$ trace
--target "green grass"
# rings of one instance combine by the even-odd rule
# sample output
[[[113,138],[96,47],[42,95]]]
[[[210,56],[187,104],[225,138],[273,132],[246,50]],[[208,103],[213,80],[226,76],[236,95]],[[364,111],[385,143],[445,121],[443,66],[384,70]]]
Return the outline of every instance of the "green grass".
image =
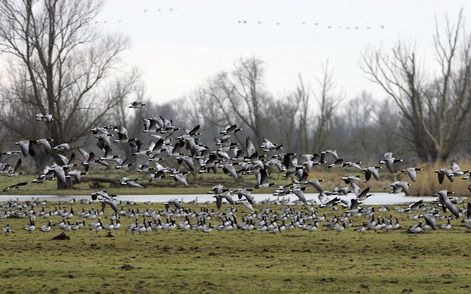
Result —
[[[58,231],[44,234],[37,231],[30,234],[21,229],[27,221],[23,219],[0,219],[0,226],[10,223],[14,231],[11,235],[0,237],[0,293],[30,293],[34,292],[71,293],[83,292],[88,293],[193,293],[197,292],[214,293],[348,293],[352,292],[393,293],[450,293],[470,293],[471,269],[468,244],[470,236],[457,219],[453,221],[454,228],[449,232],[437,231],[416,235],[403,234],[404,230],[391,232],[358,234],[351,229],[341,233],[321,229],[313,233],[297,230],[276,234],[238,231],[226,232],[213,231],[208,234],[192,231],[155,232],[147,234],[130,234],[124,229],[133,219],[122,219],[123,229],[113,232],[114,238],[105,238],[105,232],[96,233],[86,230],[69,233],[71,240],[63,241],[51,241]],[[400,219],[404,228],[415,222],[401,214]],[[359,225],[363,219],[353,219],[354,225]],[[337,212],[325,209],[329,217]],[[37,227],[47,221],[38,218]],[[81,205],[75,204],[74,209],[79,212]],[[162,208],[160,204],[149,208]]]

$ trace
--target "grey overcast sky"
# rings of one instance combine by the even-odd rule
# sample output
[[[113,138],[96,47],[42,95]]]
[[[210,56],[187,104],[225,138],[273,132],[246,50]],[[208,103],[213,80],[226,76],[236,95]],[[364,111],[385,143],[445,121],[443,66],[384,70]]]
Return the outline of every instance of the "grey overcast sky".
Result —
[[[230,70],[239,57],[255,56],[263,60],[266,66],[266,87],[277,97],[282,97],[294,88],[301,73],[305,81],[314,84],[314,77],[320,75],[322,64],[327,60],[334,70],[336,83],[348,99],[365,90],[369,91],[378,97],[385,96],[374,84],[367,80],[360,67],[362,52],[367,48],[390,48],[399,38],[414,45],[423,57],[423,67],[430,67],[433,62],[432,36],[435,28],[435,19],[443,20],[445,14],[454,22],[460,8],[464,9],[465,17],[469,20],[471,5],[469,0],[333,0],[326,1],[288,0],[108,0],[98,20],[105,31],[119,32],[130,37],[132,47],[123,56],[125,61],[140,68],[150,96],[154,101],[162,102],[177,98],[189,93],[203,83],[207,78],[221,70]]]

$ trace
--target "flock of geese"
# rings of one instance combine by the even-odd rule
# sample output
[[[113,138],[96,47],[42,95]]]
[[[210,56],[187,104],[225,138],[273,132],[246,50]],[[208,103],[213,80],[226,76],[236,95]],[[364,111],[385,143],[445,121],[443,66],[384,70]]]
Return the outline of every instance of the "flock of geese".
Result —
[[[218,183],[209,192],[215,199],[216,209],[201,207],[200,211],[183,207],[183,202],[176,200],[169,201],[164,210],[144,210],[126,209],[116,196],[104,190],[91,193],[91,200],[101,202],[101,209],[83,208],[81,214],[58,204],[53,211],[45,211],[45,201],[30,201],[23,203],[11,200],[1,203],[0,218],[29,218],[24,229],[30,232],[36,230],[35,222],[37,217],[62,217],[61,222],[53,224],[51,220],[39,230],[49,233],[56,226],[65,231],[81,229],[87,227],[94,231],[119,229],[122,216],[136,219],[127,227],[130,232],[147,232],[156,230],[177,229],[187,230],[192,229],[203,231],[240,229],[276,232],[297,228],[314,231],[324,222],[326,227],[340,232],[353,226],[352,219],[362,218],[362,225],[356,228],[360,233],[369,230],[393,230],[401,228],[399,220],[391,215],[379,217],[374,207],[362,207],[362,202],[371,196],[369,187],[360,187],[370,181],[380,179],[380,172],[383,168],[392,174],[403,173],[414,183],[422,169],[415,167],[399,168],[404,159],[396,158],[392,152],[386,152],[376,166],[364,166],[359,162],[345,160],[334,150],[324,150],[314,154],[297,154],[285,151],[282,145],[274,143],[265,138],[260,146],[256,146],[249,136],[245,139],[245,146],[240,146],[236,137],[242,129],[236,125],[229,125],[221,130],[213,148],[200,141],[200,125],[187,129],[175,126],[171,120],[161,116],[143,118],[145,140],[141,138],[130,138],[124,126],[99,126],[90,130],[97,144],[95,150],[77,149],[80,159],[68,143],[55,142],[46,138],[17,141],[18,150],[2,151],[0,159],[0,174],[14,178],[22,173],[22,157],[48,156],[50,163],[43,168],[31,184],[40,184],[54,179],[63,185],[73,185],[80,182],[81,176],[88,173],[91,167],[102,167],[106,170],[113,168],[142,173],[147,179],[147,183],[165,178],[171,178],[180,185],[189,186],[186,173],[217,173],[221,171],[236,180],[243,175],[254,175],[255,179],[252,186],[229,189]],[[471,229],[471,203],[463,206],[456,198],[450,198],[451,192],[440,190],[436,194],[438,201],[427,206],[422,201],[412,204],[406,209],[396,208],[398,213],[421,212],[408,217],[424,220],[406,230],[411,233],[419,233],[428,229],[451,228],[450,220],[463,217],[464,226]],[[252,193],[253,189],[273,187],[275,196],[295,195],[300,207],[284,205],[279,210],[257,207]],[[341,178],[342,183],[331,191],[324,190],[322,180],[310,177],[312,171],[321,166],[327,168],[342,168],[350,172]],[[456,161],[452,161],[450,167],[444,167],[435,171],[440,184],[446,180],[453,181],[457,177],[469,180],[469,171],[462,171]],[[409,193],[410,182],[403,179],[390,183],[391,193]],[[145,189],[146,182],[137,178],[124,177],[118,182],[123,186]],[[270,175],[276,171],[291,179],[291,183],[281,186],[271,181]],[[129,158],[123,158],[113,151],[118,144],[130,146],[133,155]],[[55,119],[49,114],[38,114],[35,119],[40,123],[50,123]],[[2,189],[6,193],[31,183],[20,182]],[[318,202],[307,198],[305,193],[309,188],[316,193]],[[129,105],[130,110],[145,107],[144,103],[136,101]],[[333,218],[326,218],[325,209],[337,211]],[[2,159],[19,157],[13,165]],[[2,231],[6,234],[12,231],[10,226],[6,225]],[[109,215],[104,214],[107,205],[112,209]],[[81,205],[90,205],[89,201],[82,201]],[[87,226],[85,219],[94,219]],[[353,193],[353,198],[342,197]],[[72,217],[81,218],[71,223]],[[109,223],[103,224],[105,218],[109,218]],[[236,205],[242,205],[243,209],[239,210]],[[381,208],[385,213],[389,208]],[[223,209],[224,202],[229,205]]]

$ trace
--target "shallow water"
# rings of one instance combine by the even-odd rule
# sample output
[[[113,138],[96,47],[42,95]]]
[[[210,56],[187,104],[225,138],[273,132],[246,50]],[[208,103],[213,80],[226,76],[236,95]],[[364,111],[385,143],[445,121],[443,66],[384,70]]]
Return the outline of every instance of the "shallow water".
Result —
[[[163,203],[173,199],[177,199],[185,203],[188,202],[196,202],[200,203],[213,202],[214,200],[213,195],[209,194],[190,194],[186,195],[119,195],[118,199],[122,201],[147,202]],[[380,205],[405,204],[415,202],[421,199],[427,202],[435,201],[438,197],[426,197],[406,196],[402,193],[398,194],[380,193],[372,193],[373,195],[361,203],[368,205]],[[80,200],[81,199],[91,199],[90,196],[84,195],[70,195],[66,196],[48,195],[41,196],[33,195],[0,195],[0,201],[6,201],[10,199],[16,199],[20,201],[25,201],[35,199],[51,201],[68,201],[72,199]],[[256,202],[265,202],[278,200],[283,201],[286,203],[292,203],[297,200],[296,196],[292,194],[281,197],[277,197],[270,194],[253,194]],[[310,193],[306,193],[305,195],[308,201],[319,203],[318,194]],[[350,194],[346,196],[340,196],[340,198],[349,201],[354,198],[354,194]],[[327,196],[328,201],[336,196]]]

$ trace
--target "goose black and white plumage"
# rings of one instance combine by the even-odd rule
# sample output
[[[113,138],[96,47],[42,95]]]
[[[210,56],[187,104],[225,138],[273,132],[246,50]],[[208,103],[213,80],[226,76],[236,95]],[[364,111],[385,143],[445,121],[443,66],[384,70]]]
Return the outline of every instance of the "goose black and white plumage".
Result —
[[[460,215],[459,211],[455,205],[450,200],[448,196],[448,195],[452,193],[446,190],[442,190],[438,192],[435,195],[439,197],[439,201],[442,206],[444,212],[445,212],[447,208],[457,219]]]
[[[50,114],[44,114],[38,113],[40,114],[36,114],[36,121],[42,121],[48,123],[49,123],[53,121],[53,116]]]
[[[363,173],[364,172],[366,182],[367,180],[368,182],[373,175],[373,177],[374,179],[378,181],[380,180],[380,178],[378,169],[382,168],[379,166],[372,166],[362,169]]]
[[[403,192],[406,194],[404,195],[409,195],[409,188],[410,184],[408,182],[404,181],[396,181],[392,183],[391,182],[390,186],[392,190],[392,193],[398,193]]]
[[[22,160],[23,159],[19,158],[16,163],[14,168],[6,173],[10,177],[16,177],[23,173],[20,171],[22,164]]]
[[[109,195],[106,190],[103,190],[92,193],[91,196],[92,200],[98,200],[102,205],[102,211],[104,211],[107,204],[108,205],[113,209],[113,210],[116,214],[119,213],[119,209],[117,203],[116,195]]]
[[[28,184],[27,182],[19,182],[21,183],[16,183],[16,184],[5,187],[2,191],[5,192],[7,192],[19,189],[22,186],[24,186]]]
[[[53,150],[56,151],[62,152],[66,152],[70,151],[70,145],[67,143],[64,143],[57,145],[53,147]]]
[[[406,173],[413,182],[416,182],[417,174],[418,171],[422,171],[423,169],[415,167],[410,167],[400,171]]]
[[[138,179],[132,179],[125,177],[123,178],[122,177],[120,181],[121,185],[124,185],[130,187],[139,188],[143,189],[144,187],[136,181],[138,181]]]
[[[171,177],[177,182],[185,186],[189,186],[189,185],[184,175],[185,174],[177,170],[171,173],[170,176]]]
[[[267,188],[275,184],[273,183],[269,183],[269,180],[268,175],[266,169],[262,169],[257,173],[256,174],[257,183],[255,187],[256,188]]]
[[[128,108],[135,109],[141,108],[146,105],[146,104],[140,101],[132,101],[130,105],[129,104]]]
[[[392,152],[388,152],[383,155],[383,159],[378,162],[381,164],[385,164],[390,173],[394,173],[395,171],[395,164],[401,162],[403,162],[403,159],[397,159],[394,157]]]

